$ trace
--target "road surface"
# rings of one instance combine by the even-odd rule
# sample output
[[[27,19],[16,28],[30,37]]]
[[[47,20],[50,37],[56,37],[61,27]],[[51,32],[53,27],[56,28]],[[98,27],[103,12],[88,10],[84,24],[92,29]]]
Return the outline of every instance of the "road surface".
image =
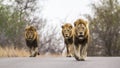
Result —
[[[31,58],[27,57],[23,58],[24,57],[20,57],[16,58],[0,58],[0,68],[120,68],[120,57],[89,57],[85,60],[87,61],[77,61],[73,58],[61,57],[39,57]]]

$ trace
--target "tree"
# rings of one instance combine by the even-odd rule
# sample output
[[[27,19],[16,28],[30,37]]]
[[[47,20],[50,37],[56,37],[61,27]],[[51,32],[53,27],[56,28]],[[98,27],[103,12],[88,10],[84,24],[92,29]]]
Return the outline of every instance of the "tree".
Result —
[[[38,8],[37,8],[36,4],[38,0],[0,0],[0,16],[1,14],[0,19],[0,45],[3,46],[7,45],[11,46],[9,45],[19,46],[17,47],[25,46],[24,33],[24,29],[26,25],[38,25],[39,23],[39,26],[38,26],[34,26],[38,28],[37,29],[42,27],[40,27],[40,26],[44,27],[46,21],[43,19],[36,16],[33,16],[33,12],[34,14],[35,12]],[[9,3],[11,4],[5,4],[4,1],[7,1]],[[38,29],[40,30],[42,29]]]
[[[92,4],[92,8],[94,12],[94,16],[93,17],[89,16],[86,17],[89,19],[90,23],[91,31],[93,39],[92,38],[93,42],[92,44],[95,46],[98,45],[100,47],[102,47],[101,51],[103,52],[101,52],[102,54],[101,55],[111,56],[115,56],[120,55],[120,43],[119,45],[120,41],[120,19],[119,21],[120,17],[120,13],[119,15],[120,9],[120,4],[118,0],[100,0],[99,3],[95,4]],[[102,50],[103,48],[105,50]]]
[[[41,45],[39,49],[40,49],[41,54],[62,54],[63,51],[65,47],[64,48],[63,44],[60,44],[64,42],[63,41],[61,35],[63,34],[59,33],[57,26],[55,27],[45,26],[48,28],[44,28],[43,32],[41,36],[41,38],[40,45]],[[54,24],[54,26],[55,26],[55,25]]]

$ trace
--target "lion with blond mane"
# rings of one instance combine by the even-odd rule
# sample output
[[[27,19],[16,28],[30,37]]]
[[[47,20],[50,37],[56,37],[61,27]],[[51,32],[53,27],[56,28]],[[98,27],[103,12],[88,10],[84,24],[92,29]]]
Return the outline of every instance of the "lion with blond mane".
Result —
[[[67,24],[62,25],[62,34],[64,38],[64,42],[66,45],[67,53],[67,57],[71,57],[75,54],[73,54],[74,52],[73,48],[74,50],[73,41],[73,26],[69,23],[65,23]]]
[[[74,41],[74,56],[76,60],[81,61],[85,61],[85,59],[87,55],[87,50],[88,44],[87,46],[89,39],[89,31],[88,24],[85,20],[81,19],[77,19],[74,23],[74,39],[73,37]]]

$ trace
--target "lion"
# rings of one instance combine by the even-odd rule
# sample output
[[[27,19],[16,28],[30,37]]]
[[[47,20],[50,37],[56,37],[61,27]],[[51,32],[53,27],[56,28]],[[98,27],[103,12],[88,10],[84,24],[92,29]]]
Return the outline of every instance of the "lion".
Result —
[[[39,55],[38,50],[38,34],[35,27],[31,26],[27,26],[25,29],[25,38],[26,44],[29,49],[30,55],[30,57],[34,57],[38,55]]]
[[[87,56],[87,50],[88,44],[87,46],[89,39],[89,34],[90,36],[89,31],[89,30],[87,21],[86,21],[82,19],[77,19],[74,23],[74,56],[76,60],[81,61],[85,61],[85,59]]]
[[[67,52],[67,56],[65,57],[72,57],[74,54],[73,50],[74,52],[73,48],[74,50],[73,41],[73,26],[71,24],[67,23],[63,25],[62,26],[62,34],[64,38],[64,42],[66,45]]]

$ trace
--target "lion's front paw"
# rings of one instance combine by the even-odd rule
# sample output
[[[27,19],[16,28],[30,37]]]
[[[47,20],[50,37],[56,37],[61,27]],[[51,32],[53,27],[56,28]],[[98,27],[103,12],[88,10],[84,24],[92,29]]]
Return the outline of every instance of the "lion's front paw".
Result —
[[[36,52],[32,54],[28,57],[36,57],[38,53]]]
[[[80,59],[80,61],[85,61],[85,59]]]
[[[72,57],[72,55],[68,54],[70,55],[65,56],[68,57]]]
[[[74,55],[75,59],[78,61],[80,61],[80,58],[78,56]]]

